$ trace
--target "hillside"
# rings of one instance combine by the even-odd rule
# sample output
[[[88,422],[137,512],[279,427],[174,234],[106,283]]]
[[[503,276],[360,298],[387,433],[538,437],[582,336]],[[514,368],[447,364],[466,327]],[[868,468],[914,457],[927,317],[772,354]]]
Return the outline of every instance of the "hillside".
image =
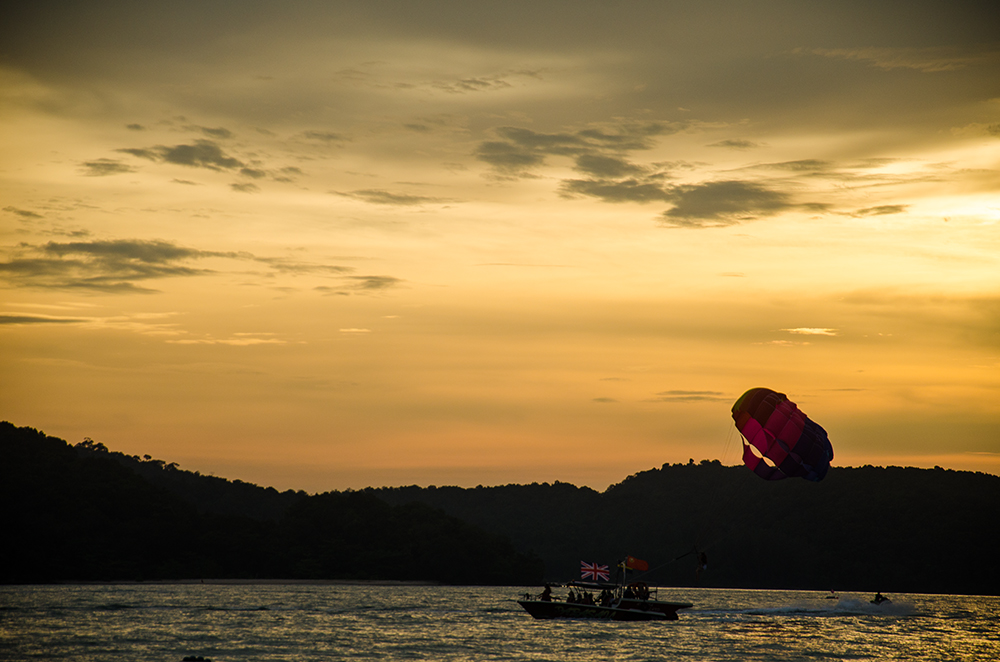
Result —
[[[75,447],[30,428],[20,428],[0,422],[0,501],[5,543],[0,549],[0,583],[218,578],[370,579],[419,580],[463,584],[510,584],[539,582],[542,573],[538,560],[515,551],[508,541],[420,503],[390,505],[370,494],[353,492],[319,494],[283,493],[213,477],[199,476],[153,459],[142,460],[116,453],[89,441]]]
[[[419,579],[455,583],[531,584],[577,578],[580,560],[613,564],[627,554],[649,561],[651,571],[641,579],[657,585],[984,594],[1000,594],[1000,477],[981,473],[893,467],[832,468],[824,481],[763,481],[743,467],[723,467],[718,461],[670,465],[637,473],[601,492],[564,483],[467,488],[412,486],[306,495],[186,471],[163,461],[120,454],[89,440],[74,446],[26,427],[0,423],[0,500],[5,531],[14,542],[0,550],[0,582],[226,577],[241,578]],[[708,555],[709,569],[696,574],[695,551]]]
[[[577,578],[581,560],[613,564],[627,554],[649,561],[651,571],[642,579],[659,585],[985,594],[1000,593],[1000,477],[979,473],[892,467],[832,468],[824,481],[764,481],[745,469],[705,461],[700,464],[670,465],[638,473],[602,493],[562,483],[473,488],[382,488],[369,491],[390,503],[422,502],[510,538],[519,549],[537,553],[546,564],[547,578]],[[694,550],[707,554],[709,569],[697,574]]]

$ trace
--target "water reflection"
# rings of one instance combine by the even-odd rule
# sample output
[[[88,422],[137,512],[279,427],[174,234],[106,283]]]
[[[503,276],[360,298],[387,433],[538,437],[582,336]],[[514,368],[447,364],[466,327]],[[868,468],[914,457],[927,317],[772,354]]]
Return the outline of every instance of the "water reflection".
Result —
[[[644,660],[653,659],[784,660],[816,658],[894,660],[1000,659],[1000,598],[954,596],[893,596],[893,605],[870,605],[870,596],[844,595],[836,602],[812,592],[663,589],[660,598],[694,602],[695,608],[682,612],[679,621],[639,623],[533,620],[513,601],[524,589],[482,588],[333,586],[134,585],[120,586],[0,587],[0,659],[147,659],[180,660],[187,655],[200,655],[216,660],[384,660],[407,659],[464,660]]]

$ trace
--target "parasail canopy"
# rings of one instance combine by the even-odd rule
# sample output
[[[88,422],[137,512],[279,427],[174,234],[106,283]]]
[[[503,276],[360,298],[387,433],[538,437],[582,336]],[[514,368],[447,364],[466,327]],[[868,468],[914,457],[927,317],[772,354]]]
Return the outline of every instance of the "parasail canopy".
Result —
[[[732,415],[736,426],[744,438],[743,461],[752,471],[766,480],[776,480],[791,477],[799,477],[814,481],[822,480],[828,471],[833,455],[833,449],[825,430],[806,416],[785,395],[766,388],[754,388],[743,394],[732,407]]]

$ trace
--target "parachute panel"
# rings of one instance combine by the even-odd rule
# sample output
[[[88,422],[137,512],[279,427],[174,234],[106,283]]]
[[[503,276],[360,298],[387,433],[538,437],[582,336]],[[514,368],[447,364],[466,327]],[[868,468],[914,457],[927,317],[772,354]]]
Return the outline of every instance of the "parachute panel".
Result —
[[[800,477],[813,481],[820,481],[826,474],[833,456],[833,450],[825,430],[805,415],[783,394],[764,388],[755,388],[744,393],[733,406],[732,415],[737,428],[744,437],[743,461],[754,473],[768,480],[776,480],[788,477]]]

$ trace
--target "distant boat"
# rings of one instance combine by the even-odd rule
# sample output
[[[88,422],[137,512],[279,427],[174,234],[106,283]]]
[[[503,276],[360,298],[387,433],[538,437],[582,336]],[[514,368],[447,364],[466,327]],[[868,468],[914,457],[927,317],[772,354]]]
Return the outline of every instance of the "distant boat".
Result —
[[[875,597],[870,601],[871,604],[880,605],[886,603],[891,604],[892,601],[888,598],[884,596],[880,593],[877,593]]]
[[[571,582],[559,585],[569,589],[569,594],[563,599],[551,595],[551,585],[546,585],[546,590],[539,595],[527,594],[517,602],[536,619],[596,619],[626,621],[678,620],[677,610],[693,607],[691,603],[661,601],[656,598],[657,589],[640,582],[625,585],[606,582]],[[577,596],[571,599],[570,595]]]

